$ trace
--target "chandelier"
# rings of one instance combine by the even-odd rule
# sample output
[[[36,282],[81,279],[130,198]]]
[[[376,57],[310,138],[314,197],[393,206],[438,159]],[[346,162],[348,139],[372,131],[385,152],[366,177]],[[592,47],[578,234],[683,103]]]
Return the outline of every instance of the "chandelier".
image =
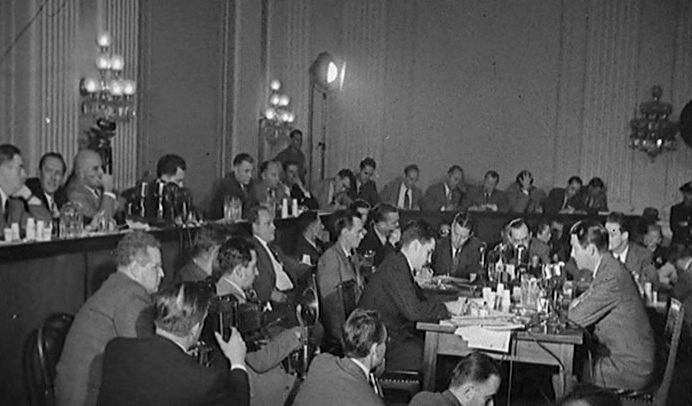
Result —
[[[83,78],[80,82],[80,93],[83,98],[81,107],[83,114],[114,121],[129,121],[135,114],[135,103],[134,96],[136,89],[136,81],[122,78],[122,73],[125,64],[123,56],[111,53],[112,37],[107,33],[99,35],[96,42],[99,48],[99,53],[96,58],[96,67],[99,73],[98,78],[92,77]]]
[[[265,126],[273,127],[277,129],[283,129],[290,128],[295,118],[295,114],[290,111],[289,107],[290,101],[290,96],[280,93],[281,83],[279,80],[273,79],[270,83],[269,107],[266,108],[263,114],[263,121]]]
[[[663,91],[660,86],[656,85],[652,87],[651,93],[653,100],[641,104],[639,108],[639,113],[635,112],[635,118],[630,121],[631,134],[630,135],[630,147],[647,153],[652,160],[662,152],[674,150],[677,148],[677,144],[676,135],[678,131],[677,123],[669,121],[669,117],[672,112],[672,104],[659,102]]]

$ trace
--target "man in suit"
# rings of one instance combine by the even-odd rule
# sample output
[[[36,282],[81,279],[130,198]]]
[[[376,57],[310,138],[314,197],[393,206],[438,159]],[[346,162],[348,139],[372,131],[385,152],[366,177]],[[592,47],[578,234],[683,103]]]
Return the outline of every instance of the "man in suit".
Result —
[[[375,371],[384,366],[387,343],[387,330],[377,312],[359,309],[355,309],[349,316],[343,325],[344,351],[344,356],[340,358],[328,353],[323,353],[317,356],[311,363],[309,372],[298,393],[294,403],[295,406],[317,406],[321,405],[340,406],[358,405],[363,406],[384,406],[380,389],[375,377]]]
[[[565,213],[572,213],[584,210],[584,197],[582,192],[583,182],[579,176],[573,176],[568,179],[568,183],[566,188],[555,188],[551,189],[548,196],[543,203],[543,211],[548,214]]]
[[[644,247],[629,240],[630,230],[630,225],[623,213],[619,212],[611,212],[606,219],[605,227],[609,235],[609,249],[615,258],[620,261],[631,274],[643,295],[643,287],[645,282],[651,282],[658,288],[658,280],[652,258],[652,253]]]
[[[688,246],[692,243],[692,182],[687,182],[679,188],[679,189],[683,196],[683,201],[671,207],[669,223],[670,221],[670,228],[673,234],[671,244],[677,245]]]
[[[260,167],[260,178],[259,182],[255,182],[251,191],[254,200],[260,204],[265,204],[269,206],[270,203],[276,205],[281,204],[284,198],[290,198],[290,192],[286,185],[281,182],[282,172],[282,168],[280,163],[275,161],[264,161]]]
[[[354,186],[353,182],[355,177],[350,169],[341,169],[334,178],[325,179],[316,183],[312,188],[318,203],[319,210],[328,210],[330,211],[347,208],[352,203],[353,199],[349,196],[349,192],[352,186]]]
[[[482,271],[480,264],[481,256],[481,248],[486,245],[473,235],[473,228],[470,217],[465,213],[458,213],[454,218],[452,222],[450,235],[440,238],[437,243],[432,258],[432,267],[436,275],[448,275],[460,278],[471,279],[471,274],[476,275]]]
[[[348,314],[357,303],[364,286],[362,278],[356,265],[353,260],[354,251],[358,246],[366,233],[361,220],[357,213],[352,211],[345,211],[336,213],[335,230],[337,237],[336,243],[319,258],[316,277],[322,304],[322,320],[326,333],[324,339],[326,349],[335,353],[340,353],[341,326]],[[350,299],[353,303],[344,303],[345,299]],[[346,292],[349,288],[355,289],[354,291]]]
[[[609,388],[617,388],[638,390],[643,388],[650,382],[654,368],[655,345],[652,331],[645,308],[630,274],[619,261],[608,252],[608,231],[601,225],[593,221],[582,221],[572,226],[571,235],[572,254],[579,269],[589,269],[593,274],[593,280],[587,290],[570,304],[568,316],[572,321],[584,327],[594,326],[592,354],[594,358],[590,380],[597,385]]]
[[[404,176],[393,180],[384,186],[381,193],[382,202],[389,204],[400,209],[409,210],[420,210],[421,207],[422,193],[421,189],[416,186],[419,176],[420,171],[418,165],[412,164],[404,167]]]
[[[103,358],[103,377],[97,404],[101,406],[160,405],[213,405],[224,406],[229,405],[248,406],[250,402],[249,386],[245,363],[246,347],[238,331],[234,329],[226,342],[219,333],[215,334],[216,340],[230,366],[218,359],[209,366],[202,365],[187,352],[198,342],[213,292],[205,286],[191,282],[185,282],[163,290],[156,296],[154,321],[157,334],[148,338],[132,338],[116,337],[106,346]]]
[[[451,303],[444,303],[429,301],[414,280],[413,275],[429,262],[435,247],[435,231],[425,223],[418,221],[408,225],[402,232],[400,251],[394,255],[388,256],[368,282],[359,303],[360,308],[378,311],[387,329],[390,339],[386,354],[388,370],[420,370],[422,366],[424,339],[420,332],[416,330],[415,325],[417,321],[437,321],[448,318],[453,307]]]
[[[213,275],[214,269],[217,263],[217,257],[219,249],[228,236],[227,230],[214,223],[207,223],[197,231],[190,254],[191,260],[177,271],[173,279],[174,283],[183,282],[201,282],[206,280]]]
[[[161,265],[160,242],[150,235],[142,232],[133,232],[124,236],[117,245],[115,256],[117,271],[108,278],[99,289],[79,310],[67,335],[61,357],[56,369],[57,374],[55,386],[57,405],[95,405],[101,381],[101,368],[104,348],[109,341],[116,337],[144,337],[153,335],[153,327],[150,310],[153,303],[150,295],[157,291],[161,280],[164,275]]]
[[[306,211],[301,214],[297,220],[300,236],[296,242],[293,256],[299,261],[310,265],[315,266],[324,251],[323,242],[323,236],[325,233],[325,229],[321,219],[315,211]]]
[[[384,203],[375,207],[371,215],[371,227],[368,227],[366,236],[357,247],[358,253],[364,254],[370,251],[374,252],[374,260],[373,264],[375,267],[379,266],[388,254],[395,252],[395,247],[399,240],[401,235],[399,221],[400,217],[397,209],[389,204]]]
[[[96,152],[92,150],[85,149],[78,152],[75,157],[72,177],[66,188],[66,193],[69,201],[80,204],[85,218],[96,220],[98,215],[105,219],[112,219],[119,207],[118,201],[114,191],[114,185],[112,175],[104,173],[101,156]]]
[[[464,194],[461,188],[464,178],[463,170],[459,165],[454,165],[449,168],[445,181],[428,186],[422,201],[422,210],[431,211],[454,211],[460,208],[462,199]]]
[[[253,184],[254,159],[248,153],[240,153],[233,159],[233,168],[232,172],[227,173],[225,177],[217,181],[214,185],[209,210],[209,215],[210,219],[220,219],[224,217],[224,201],[227,197],[240,199],[243,210],[243,218],[247,217],[248,210],[256,204],[252,196],[251,191]]]
[[[485,174],[483,185],[471,188],[465,197],[462,203],[463,208],[470,210],[486,211],[503,212],[507,212],[509,205],[505,193],[497,188],[500,177],[496,171],[490,170]]]
[[[500,388],[501,380],[501,374],[495,362],[488,356],[479,352],[474,352],[462,358],[452,371],[448,390],[441,393],[421,392],[415,395],[409,406],[482,406],[493,405],[493,398]]]
[[[305,163],[306,161],[305,156],[301,150],[303,139],[303,134],[301,130],[295,129],[289,134],[290,141],[289,145],[285,149],[278,153],[276,157],[272,160],[278,162],[282,165],[284,165],[288,162],[293,162],[298,165],[298,176],[302,179],[304,178],[307,171]]]
[[[542,248],[540,244],[533,244],[530,231],[526,222],[523,218],[518,218],[513,220],[505,226],[506,240],[499,243],[489,254],[488,262],[497,262],[501,256],[504,264],[512,264],[516,265],[519,262],[527,265],[533,256],[538,256],[542,263],[546,264],[550,262],[549,251]],[[524,247],[524,253],[522,258],[517,258],[517,253],[520,247]]]
[[[509,211],[516,213],[536,213],[542,210],[541,204],[546,197],[544,192],[533,184],[534,180],[532,173],[527,170],[522,170],[516,177],[515,182],[510,185],[506,191],[507,199],[509,203]]]
[[[372,206],[374,206],[380,202],[380,197],[378,193],[376,184],[374,180],[374,176],[376,168],[376,163],[374,159],[370,157],[367,157],[360,162],[359,171],[356,175],[355,196],[358,199],[362,199],[368,202]]]
[[[61,154],[54,152],[48,152],[42,156],[39,162],[39,176],[36,178],[28,178],[25,185],[31,190],[32,194],[40,199],[43,205],[51,214],[53,218],[59,217],[59,212],[62,207],[67,201],[67,196],[63,186],[64,179],[67,168],[66,163]]]
[[[174,154],[167,154],[162,156],[157,163],[157,179],[165,184],[172,183],[180,187],[184,187],[184,183],[186,172],[186,162],[181,156]]]
[[[2,144],[0,150],[0,229],[9,228],[13,223],[17,223],[21,228],[25,227],[26,222],[29,217],[33,217],[37,220],[50,221],[51,217],[50,213],[42,204],[40,198],[36,197],[25,184],[27,175],[24,168],[20,150],[16,146],[9,144]]]
[[[297,199],[299,204],[305,206],[311,210],[318,210],[318,205],[317,201],[313,196],[309,190],[305,186],[300,174],[300,167],[298,163],[294,161],[285,161],[283,165],[285,183],[289,190],[291,199]]]

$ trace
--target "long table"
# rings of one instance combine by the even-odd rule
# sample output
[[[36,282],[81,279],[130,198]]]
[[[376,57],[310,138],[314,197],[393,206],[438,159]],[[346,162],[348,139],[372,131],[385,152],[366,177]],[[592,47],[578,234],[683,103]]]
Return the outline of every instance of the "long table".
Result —
[[[510,345],[510,350],[508,354],[493,352],[487,352],[491,357],[502,360],[521,362],[559,367],[558,378],[553,380],[555,394],[558,399],[565,394],[565,383],[573,376],[573,367],[575,346],[581,345],[583,341],[582,331],[577,330],[569,330],[560,334],[531,333],[520,331],[514,333]],[[437,360],[438,355],[465,356],[473,351],[462,338],[453,334],[457,327],[435,323],[418,322],[416,328],[425,332],[425,340],[423,370],[423,389],[429,391],[435,391]]]

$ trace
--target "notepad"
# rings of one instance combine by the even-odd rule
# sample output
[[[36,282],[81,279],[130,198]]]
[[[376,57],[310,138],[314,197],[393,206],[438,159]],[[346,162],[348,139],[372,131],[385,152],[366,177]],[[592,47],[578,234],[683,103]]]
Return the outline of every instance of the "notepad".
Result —
[[[478,326],[468,326],[464,327],[460,327],[455,330],[455,335],[459,336],[468,343],[468,347],[475,349],[508,353],[511,336],[511,331],[497,331],[491,330]]]

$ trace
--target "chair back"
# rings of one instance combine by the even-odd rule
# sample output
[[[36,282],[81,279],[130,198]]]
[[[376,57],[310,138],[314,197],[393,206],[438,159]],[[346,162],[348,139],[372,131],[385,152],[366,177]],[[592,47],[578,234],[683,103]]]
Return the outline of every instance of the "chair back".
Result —
[[[662,355],[665,362],[665,368],[662,380],[654,396],[654,404],[657,406],[665,406],[672,381],[676,362],[678,348],[683,325],[684,313],[684,309],[681,302],[675,298],[671,298],[669,303],[663,337],[663,351]]]
[[[64,345],[65,339],[73,320],[73,315],[61,313],[50,315],[42,326],[31,332],[24,345],[23,363],[25,386],[27,390],[30,406],[51,406],[55,405],[54,394],[54,382],[56,374],[56,368]]]

